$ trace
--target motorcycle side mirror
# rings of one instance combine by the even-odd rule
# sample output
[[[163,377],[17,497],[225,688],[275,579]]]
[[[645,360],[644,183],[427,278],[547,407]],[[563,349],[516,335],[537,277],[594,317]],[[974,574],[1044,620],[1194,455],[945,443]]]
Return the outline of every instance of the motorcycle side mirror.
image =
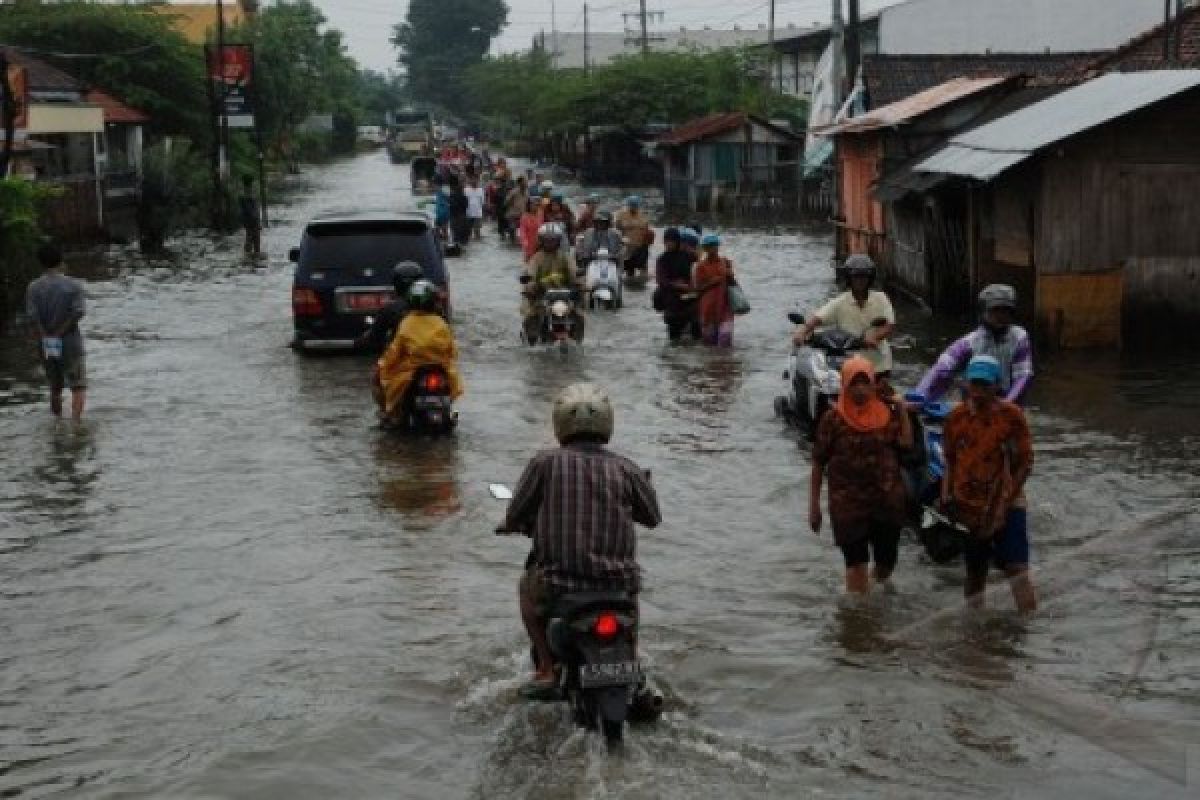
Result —
[[[518,279],[521,284],[525,285],[529,284],[533,279],[531,275],[525,274],[521,274]]]
[[[500,500],[511,500],[513,497],[513,491],[506,486],[497,483],[489,484],[489,491],[493,498]]]
[[[804,315],[798,312],[789,312],[787,315],[788,320],[793,324],[798,326],[800,325],[804,325],[806,321]]]
[[[297,247],[291,247],[288,252],[288,258],[290,262],[294,263],[298,263],[300,255],[300,249]]]

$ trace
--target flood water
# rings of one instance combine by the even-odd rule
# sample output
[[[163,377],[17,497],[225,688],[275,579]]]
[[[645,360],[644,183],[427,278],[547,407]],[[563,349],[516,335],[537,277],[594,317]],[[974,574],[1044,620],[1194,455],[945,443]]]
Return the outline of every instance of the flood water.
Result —
[[[567,356],[525,350],[517,340],[517,252],[492,238],[452,262],[455,323],[467,388],[457,437],[435,442],[397,440],[377,430],[366,381],[369,358],[306,358],[291,352],[288,251],[306,218],[329,207],[408,207],[407,172],[379,153],[313,170],[265,236],[269,266],[244,264],[238,239],[180,239],[175,260],[151,265],[117,256],[110,274],[88,282],[89,416],[82,430],[49,418],[38,368],[20,337],[4,337],[0,365],[0,797],[332,798],[1196,797],[1200,786],[1200,513],[1200,375],[1189,363],[1151,356],[1043,358],[1033,404],[1038,463],[1028,494],[1043,610],[1028,622],[1015,618],[1003,583],[988,614],[962,615],[960,570],[928,567],[913,545],[903,549],[894,592],[857,607],[842,601],[838,551],[805,527],[809,454],[772,416],[787,352],[787,309],[808,309],[831,293],[828,234],[818,230],[726,231],[726,244],[755,310],[739,320],[732,354],[669,346],[648,295],[629,293],[624,311],[590,315],[586,347]],[[552,442],[548,405],[557,388],[582,379],[608,386],[619,405],[615,447],[654,472],[665,524],[639,537],[645,575],[642,650],[670,706],[658,726],[634,731],[620,759],[570,725],[563,707],[524,704],[516,692],[528,669],[514,595],[526,545],[490,534],[503,508],[487,494],[488,482],[513,483],[531,452]],[[903,306],[897,383],[911,385],[955,327]]]

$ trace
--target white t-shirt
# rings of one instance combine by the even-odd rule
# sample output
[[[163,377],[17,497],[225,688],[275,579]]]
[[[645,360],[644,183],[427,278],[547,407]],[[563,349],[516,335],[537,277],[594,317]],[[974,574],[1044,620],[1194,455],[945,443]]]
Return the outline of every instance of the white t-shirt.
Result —
[[[865,304],[860,307],[849,290],[833,298],[815,313],[824,326],[835,327],[848,333],[861,336],[871,329],[873,321],[883,318],[890,324],[895,324],[895,314],[889,298],[884,292],[870,290]],[[887,340],[882,340],[877,348],[869,348],[862,353],[872,364],[877,372],[891,371],[893,362],[890,346]]]
[[[483,218],[485,192],[482,187],[465,187],[464,193],[468,201],[467,214],[469,218]]]

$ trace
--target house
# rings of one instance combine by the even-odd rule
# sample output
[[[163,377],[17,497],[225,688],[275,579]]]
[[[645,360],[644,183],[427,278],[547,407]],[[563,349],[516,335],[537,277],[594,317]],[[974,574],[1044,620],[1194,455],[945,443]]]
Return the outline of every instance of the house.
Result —
[[[1194,68],[1200,68],[1200,4],[1186,9],[1179,15],[1143,33],[1111,52],[1095,59],[1083,68],[1081,77],[1094,77],[1107,71],[1123,71],[1128,72],[1164,68],[1170,66]]]
[[[925,153],[985,113],[1016,88],[1017,78],[1001,76],[974,78],[960,77],[845,121],[813,132],[833,139],[835,144],[838,208],[834,221],[836,228],[836,255],[839,262],[851,253],[868,253],[883,269],[886,277],[921,295],[932,289],[925,264],[913,264],[909,256],[923,249],[910,241],[912,229],[921,230],[922,211],[903,204],[904,192],[882,198],[875,195],[882,178],[893,173],[915,155]]]
[[[819,63],[834,37],[830,25],[820,25],[798,31],[781,31],[773,45],[776,55],[771,85],[782,93],[808,100],[812,95]],[[879,13],[863,16],[860,26],[861,53],[874,55],[878,50]]]
[[[958,216],[964,243],[958,258],[940,265],[974,290],[991,282],[1006,282],[1020,287],[1033,300],[1032,317],[1043,340],[1062,347],[1118,346],[1129,337],[1192,330],[1200,319],[1200,231],[1190,199],[1200,195],[1200,69],[1109,73],[951,137],[947,143],[912,167],[913,173],[938,186],[936,192],[958,198],[952,210],[936,209],[939,226]]]
[[[21,75],[18,123],[13,139],[19,156],[13,173],[31,179],[55,184],[61,191],[48,208],[46,226],[66,240],[87,240],[128,228],[127,214],[117,213],[134,204],[141,164],[142,127],[149,119],[105,92],[85,87],[80,81],[44,61],[10,49],[5,54]]]
[[[787,128],[756,116],[740,112],[714,114],[688,122],[668,132],[658,140],[657,149],[662,160],[664,173],[664,201],[666,206],[704,212],[745,209],[764,203],[774,208],[794,201],[798,195],[799,155],[804,140]]]
[[[148,10],[170,17],[172,26],[193,44],[201,45],[213,38],[217,25],[217,6],[215,2],[196,2],[192,3],[166,3],[147,5]],[[249,19],[258,11],[259,3],[255,0],[227,0],[222,4],[224,24],[229,28],[242,24]]]

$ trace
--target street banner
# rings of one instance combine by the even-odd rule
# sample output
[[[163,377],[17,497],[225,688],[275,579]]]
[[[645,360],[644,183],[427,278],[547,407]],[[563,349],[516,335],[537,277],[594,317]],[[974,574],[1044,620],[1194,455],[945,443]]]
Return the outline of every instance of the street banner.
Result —
[[[214,87],[221,111],[227,117],[230,128],[254,128],[254,116],[250,93],[253,73],[253,53],[251,45],[231,44],[220,48],[220,56],[215,46],[205,46],[209,77],[214,83]]]

